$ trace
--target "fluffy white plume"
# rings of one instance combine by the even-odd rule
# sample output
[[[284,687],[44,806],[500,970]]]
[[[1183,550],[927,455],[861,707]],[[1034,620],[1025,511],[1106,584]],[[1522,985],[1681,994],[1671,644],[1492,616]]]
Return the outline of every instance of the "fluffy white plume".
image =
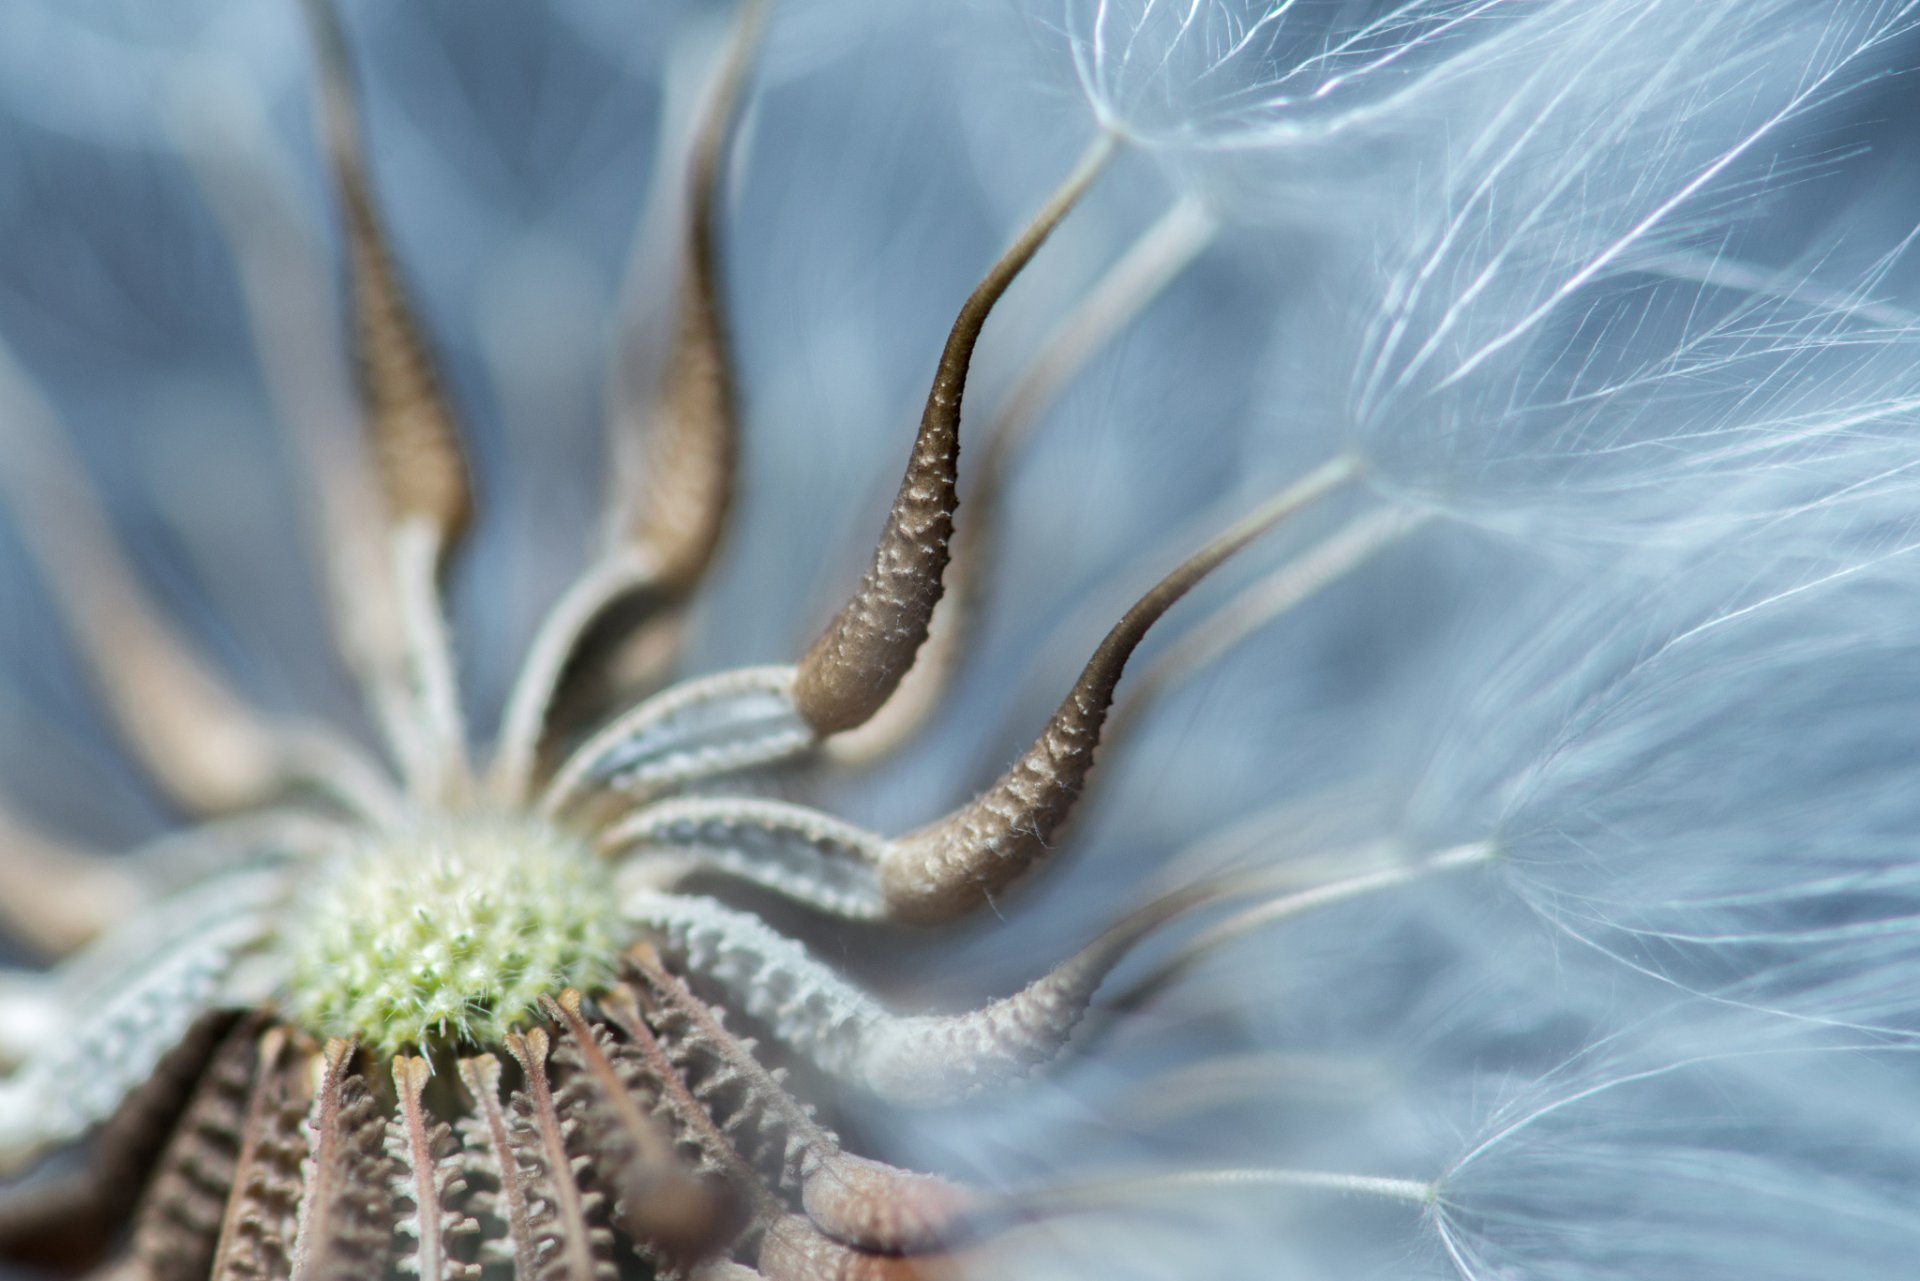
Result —
[[[1810,1276],[1844,1276],[1862,1281],[1907,1276],[1920,1243],[1920,1221],[1910,1212],[1913,1182],[1920,1168],[1912,1147],[1867,1101],[1911,1087],[1911,1064],[1838,1046],[1786,1041],[1763,1027],[1689,1009],[1665,1012],[1660,1035],[1642,1026],[1597,1046],[1522,1089],[1485,1119],[1467,1148],[1436,1183],[1430,1224],[1462,1281],[1515,1277],[1578,1281],[1627,1276],[1685,1277],[1696,1281],[1793,1281]]]
[[[1687,525],[1695,536],[1727,533],[1726,520],[1845,490],[1906,464],[1920,400],[1912,326],[1876,306],[1883,274],[1904,241],[1855,280],[1822,280],[1821,253],[1759,269],[1740,263],[1741,249],[1778,256],[1753,220],[1820,157],[1819,114],[1879,73],[1916,18],[1912,3],[1639,3],[1594,5],[1525,68],[1483,89],[1484,99],[1409,185],[1397,232],[1380,250],[1348,410],[1386,486],[1490,523],[1552,521],[1618,536]]]
[[[1590,584],[1553,602],[1524,644],[1482,655],[1465,705],[1453,716],[1412,812],[1434,840],[1491,839],[1502,878],[1548,926],[1629,966],[1692,990],[1824,1021],[1920,1032],[1920,1001],[1893,979],[1920,955],[1920,874],[1912,854],[1920,796],[1903,780],[1920,746],[1920,656],[1908,607],[1920,585],[1920,555],[1904,538],[1837,562],[1798,564],[1775,554],[1756,564],[1739,545],[1665,564],[1667,581]]]
[[[1366,0],[1362,4],[1309,0],[1069,0],[1067,21],[1077,75],[1104,123],[1145,142],[1224,151],[1331,143],[1365,143],[1368,135],[1408,130],[1418,119],[1425,97],[1465,76],[1500,74],[1499,68],[1524,60],[1580,10],[1625,11],[1630,5],[1569,3],[1565,0]]]

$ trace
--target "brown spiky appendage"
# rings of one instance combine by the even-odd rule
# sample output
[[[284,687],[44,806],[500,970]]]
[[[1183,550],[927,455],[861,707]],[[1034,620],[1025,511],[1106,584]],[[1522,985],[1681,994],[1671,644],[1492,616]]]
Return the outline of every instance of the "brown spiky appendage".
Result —
[[[311,1144],[306,1119],[313,1084],[304,1052],[293,1049],[284,1030],[274,1029],[261,1038],[256,1047],[256,1068],[211,1274],[215,1281],[245,1281],[290,1275],[303,1181],[303,1166]]]
[[[174,1217],[176,1210],[154,1208],[179,1194],[160,1189],[161,1178],[152,1178],[144,1194],[140,1186],[151,1168],[164,1177],[167,1165],[157,1164],[181,1106],[194,1107],[202,1087],[194,1083],[212,1061],[209,1057],[231,1019],[218,1016],[203,1020],[162,1061],[144,1087],[127,1097],[95,1136],[90,1160],[72,1172],[33,1180],[0,1199],[0,1258],[60,1263],[97,1242],[139,1202],[141,1219]],[[145,1230],[149,1242],[173,1238],[173,1229],[157,1223]]]
[[[847,1152],[807,1106],[790,1094],[783,1073],[762,1063],[755,1042],[725,1029],[720,1012],[697,998],[684,981],[668,972],[657,953],[643,946],[630,955],[637,981],[667,1038],[669,1053],[711,1114],[722,1117],[761,1172],[789,1193],[797,1193],[807,1215],[821,1231],[852,1246],[902,1254],[935,1250],[955,1237],[966,1216],[978,1207],[980,1197],[946,1180],[905,1170]]]
[[[769,1250],[840,1261],[856,1276],[881,1266],[881,1258],[937,1251],[976,1201],[954,1185],[853,1156],[788,1090],[782,1072],[762,1065],[754,1041],[726,1030],[723,1012],[705,1004],[648,949],[640,950],[627,983],[608,995],[604,1009],[571,991],[547,1006],[551,1022],[508,1037],[507,1062],[485,1055],[458,1064],[464,1094],[437,1080],[427,1059],[403,1054],[381,1068],[347,1041],[319,1047],[259,1016],[245,1020],[219,1040],[152,1169],[117,1276],[163,1281],[408,1277],[474,1281],[491,1261],[537,1281],[614,1281],[627,1258],[667,1276],[694,1276],[734,1257],[748,1262]]]
[[[928,635],[950,553],[956,511],[962,405],[973,353],[995,304],[1105,167],[1118,143],[1103,134],[1036,219],[985,276],[960,310],[940,357],[908,465],[869,566],[856,590],[798,665],[794,697],[804,719],[823,736],[851,730],[865,724],[892,697]]]
[[[345,223],[354,328],[353,348],[379,482],[394,523],[423,519],[432,526],[443,554],[456,544],[472,517],[473,499],[459,434],[423,329],[417,319],[375,201],[365,158],[364,130],[345,35],[331,0],[302,0],[319,59],[319,107],[323,137]]]
[[[780,1132],[781,1112],[803,1108],[778,1090],[782,1103],[755,1094],[749,1083],[733,1078],[730,1064],[717,1056],[701,1064],[704,1048],[697,1033],[673,1014],[644,1015],[639,994],[629,988],[609,998],[608,1015],[630,1039],[642,1060],[660,1082],[662,1111],[672,1118],[682,1144],[697,1168],[720,1178],[737,1190],[749,1207],[750,1218],[738,1247],[770,1281],[821,1276],[909,1276],[925,1274],[935,1268],[930,1256],[903,1256],[873,1252],[828,1234],[780,1194],[781,1174],[766,1175],[747,1154],[753,1150],[776,1170],[789,1169],[788,1160],[799,1153]]]
[[[1356,471],[1351,461],[1341,457],[1237,523],[1158,582],[1113,626],[1031,748],[986,792],[958,811],[892,844],[881,867],[881,888],[894,915],[907,920],[945,920],[972,909],[1023,875],[1048,849],[1092,771],[1106,721],[1129,660],[1150,629],[1203,578],[1277,522],[1349,481]]]
[[[387,1150],[396,1167],[395,1195],[412,1210],[401,1218],[397,1228],[412,1241],[411,1251],[402,1258],[401,1269],[422,1278],[443,1278],[447,1281],[473,1281],[480,1276],[479,1265],[461,1256],[464,1244],[479,1234],[479,1223],[462,1209],[469,1183],[450,1124],[429,1114],[423,1095],[431,1079],[431,1066],[425,1058],[401,1056],[392,1061],[392,1078],[399,1105],[398,1114],[388,1122]]]
[[[560,1109],[576,1123],[579,1144],[592,1159],[598,1177],[612,1195],[611,1215],[622,1230],[662,1266],[680,1265],[712,1257],[739,1229],[738,1198],[717,1180],[701,1177],[680,1160],[673,1135],[652,1116],[659,1092],[650,1082],[647,1065],[605,1025],[588,1023],[580,994],[570,990],[548,1006],[548,1015],[566,1031],[555,1056],[568,1072],[560,1092]]]
[[[208,1065],[156,1167],[135,1224],[130,1251],[139,1268],[156,1281],[194,1281],[209,1274],[218,1247],[230,1189],[234,1186],[248,1135],[249,1105],[262,1067],[258,1050],[259,1022],[249,1019],[226,1038]]]
[[[615,483],[606,514],[606,545],[546,618],[517,679],[503,722],[492,785],[506,799],[521,801],[552,741],[569,726],[596,719],[607,705],[654,686],[678,650],[682,616],[720,549],[734,503],[740,451],[740,399],[726,311],[723,259],[724,178],[731,140],[746,96],[755,51],[765,27],[770,0],[746,0],[695,131],[690,157],[673,334],[659,383],[649,394],[629,388],[627,352],[617,357],[609,434]]]
[[[348,1281],[383,1272],[392,1249],[394,1233],[391,1193],[394,1170],[385,1149],[385,1120],[358,1065],[355,1045],[337,1040],[326,1045],[318,1063],[320,1079],[308,1120],[310,1155],[305,1168],[294,1246],[293,1281]]]

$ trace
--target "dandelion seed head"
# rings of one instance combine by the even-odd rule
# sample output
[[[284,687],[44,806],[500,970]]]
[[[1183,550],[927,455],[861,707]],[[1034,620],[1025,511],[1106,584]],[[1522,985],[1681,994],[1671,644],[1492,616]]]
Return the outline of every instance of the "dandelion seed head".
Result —
[[[1825,182],[1867,131],[1837,130],[1919,6],[1899,0],[1034,0],[917,6],[870,0],[337,4],[338,39],[306,40],[299,5],[190,0],[172,13],[36,0],[0,24],[0,91],[0,212],[20,233],[0,325],[47,402],[0,387],[0,560],[32,563],[10,631],[59,633],[69,726],[0,688],[5,787],[34,813],[0,817],[0,923],[61,963],[0,976],[0,1259],[27,1260],[60,1228],[41,1195],[69,1176],[121,1185],[88,1247],[159,1275],[867,1276],[1495,1278],[1905,1276],[1911,1268],[1910,1068],[1867,1072],[1852,1051],[1911,1045],[1914,890],[1912,575],[1870,564],[1910,543],[1915,326],[1892,287],[1912,264],[1899,224]],[[1116,154],[986,321],[955,432],[914,435],[954,314],[1097,130]],[[114,769],[185,824],[127,857],[79,844],[110,792],[62,740],[85,715],[120,744]],[[1167,569],[1305,477],[1316,500],[1137,631]],[[903,665],[857,637],[928,637],[875,718],[844,732],[798,677],[887,687]],[[362,155],[312,143],[350,81]],[[421,506],[418,466],[367,474],[364,455],[423,459],[458,492]],[[845,665],[813,662],[826,617],[853,618]],[[174,1132],[128,1156],[123,1122],[147,1110]],[[395,276],[381,282],[354,201],[375,211]],[[100,88],[75,31],[113,36]],[[1824,199],[1851,240],[1837,247],[1803,215]],[[267,537],[311,503],[312,546]],[[341,314],[418,322],[373,341]]]

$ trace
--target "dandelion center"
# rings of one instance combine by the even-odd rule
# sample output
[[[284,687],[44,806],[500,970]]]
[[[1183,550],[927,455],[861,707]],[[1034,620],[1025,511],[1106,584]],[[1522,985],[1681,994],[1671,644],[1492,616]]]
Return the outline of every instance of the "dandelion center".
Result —
[[[341,861],[297,938],[289,1003],[293,1017],[319,1036],[350,1038],[384,1051],[451,1043],[491,1044],[536,1011],[538,1000],[571,987],[590,988],[606,980],[612,939],[610,886],[603,868],[582,844],[553,828],[530,821],[489,819],[438,823],[368,840]]]

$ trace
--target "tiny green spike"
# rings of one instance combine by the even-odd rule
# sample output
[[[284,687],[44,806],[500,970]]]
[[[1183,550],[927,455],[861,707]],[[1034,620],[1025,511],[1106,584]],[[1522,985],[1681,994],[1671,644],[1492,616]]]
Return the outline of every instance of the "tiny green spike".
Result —
[[[351,874],[332,879],[293,941],[294,961],[288,1003],[290,1015],[316,1037],[352,1038],[384,1054],[445,1044],[492,1045],[536,1012],[539,1001],[571,987],[591,990],[607,981],[605,958],[616,954],[607,873],[587,849],[549,827],[499,817],[439,822],[367,842],[351,853]]]

